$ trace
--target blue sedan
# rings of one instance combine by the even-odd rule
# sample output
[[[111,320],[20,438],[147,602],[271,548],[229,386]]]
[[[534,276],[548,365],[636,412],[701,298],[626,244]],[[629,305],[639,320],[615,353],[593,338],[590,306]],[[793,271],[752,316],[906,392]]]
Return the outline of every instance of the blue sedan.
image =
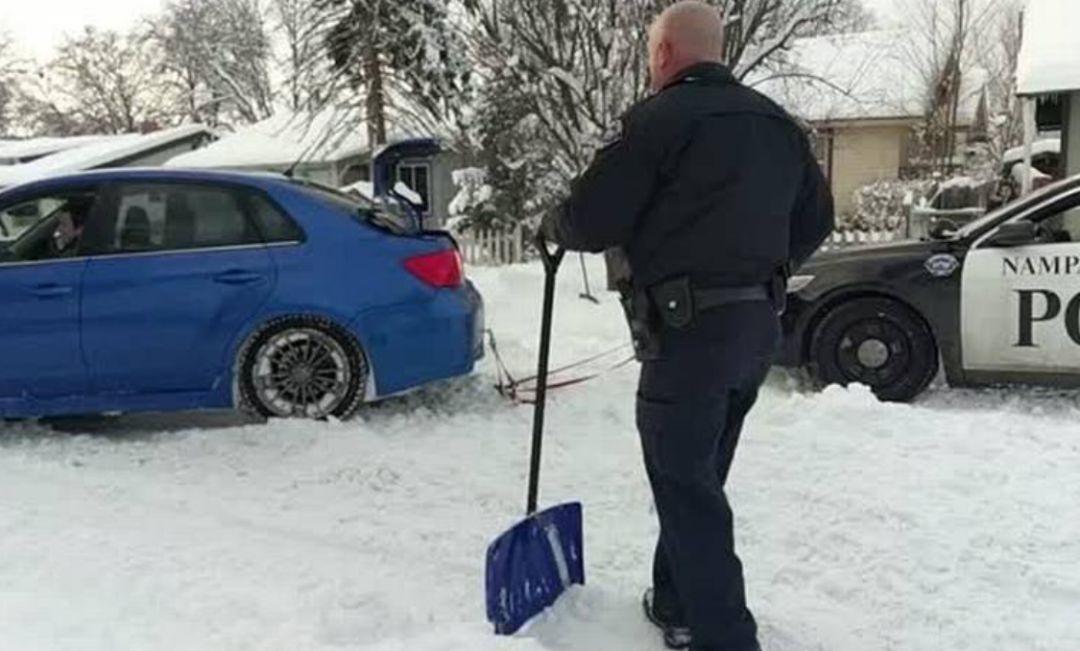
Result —
[[[410,390],[429,382],[470,373],[482,352],[483,311],[480,296],[464,275],[454,241],[446,234],[415,230],[393,213],[323,187],[282,176],[175,170],[107,170],[44,180],[0,191],[0,217],[36,215],[36,221],[14,241],[0,246],[0,417],[13,418],[117,412],[239,408],[267,417],[348,418],[365,402]]]

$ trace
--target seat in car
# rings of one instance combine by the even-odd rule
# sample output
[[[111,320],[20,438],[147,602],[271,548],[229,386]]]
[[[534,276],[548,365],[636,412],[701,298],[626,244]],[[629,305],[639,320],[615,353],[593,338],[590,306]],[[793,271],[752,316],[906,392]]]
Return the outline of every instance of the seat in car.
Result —
[[[140,251],[149,249],[151,245],[151,232],[150,221],[147,213],[142,207],[134,206],[128,209],[125,215],[124,226],[120,238],[120,248],[124,251]]]
[[[172,249],[181,249],[190,248],[195,245],[195,237],[196,231],[195,216],[183,195],[177,192],[171,192],[166,200],[165,221],[165,247]]]

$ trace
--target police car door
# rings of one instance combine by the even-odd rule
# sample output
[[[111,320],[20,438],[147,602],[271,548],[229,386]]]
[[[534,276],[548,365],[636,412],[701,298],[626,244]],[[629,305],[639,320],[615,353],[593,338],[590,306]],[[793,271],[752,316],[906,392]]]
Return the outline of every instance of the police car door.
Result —
[[[962,341],[964,370],[969,379],[976,382],[1024,382],[1080,385],[1080,188],[1045,201],[988,233],[975,243],[965,260],[962,282]]]

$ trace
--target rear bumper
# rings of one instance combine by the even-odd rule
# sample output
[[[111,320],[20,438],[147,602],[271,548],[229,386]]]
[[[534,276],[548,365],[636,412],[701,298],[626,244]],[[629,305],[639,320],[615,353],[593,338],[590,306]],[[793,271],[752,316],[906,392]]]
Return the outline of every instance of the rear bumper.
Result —
[[[477,360],[483,356],[484,310],[482,298],[473,285],[468,282],[460,289],[435,291],[431,300],[368,310],[354,321],[353,328],[365,343],[375,383],[374,397],[383,397],[400,393],[434,381],[470,374]]]

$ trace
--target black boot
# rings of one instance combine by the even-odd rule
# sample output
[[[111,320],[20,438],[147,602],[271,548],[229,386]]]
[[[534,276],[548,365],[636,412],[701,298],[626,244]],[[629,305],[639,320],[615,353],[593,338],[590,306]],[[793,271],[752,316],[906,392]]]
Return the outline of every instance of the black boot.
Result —
[[[679,651],[690,648],[692,642],[690,629],[683,622],[675,620],[670,614],[656,610],[654,602],[655,593],[652,588],[645,592],[643,599],[643,607],[646,618],[663,632],[665,645],[670,649]]]

